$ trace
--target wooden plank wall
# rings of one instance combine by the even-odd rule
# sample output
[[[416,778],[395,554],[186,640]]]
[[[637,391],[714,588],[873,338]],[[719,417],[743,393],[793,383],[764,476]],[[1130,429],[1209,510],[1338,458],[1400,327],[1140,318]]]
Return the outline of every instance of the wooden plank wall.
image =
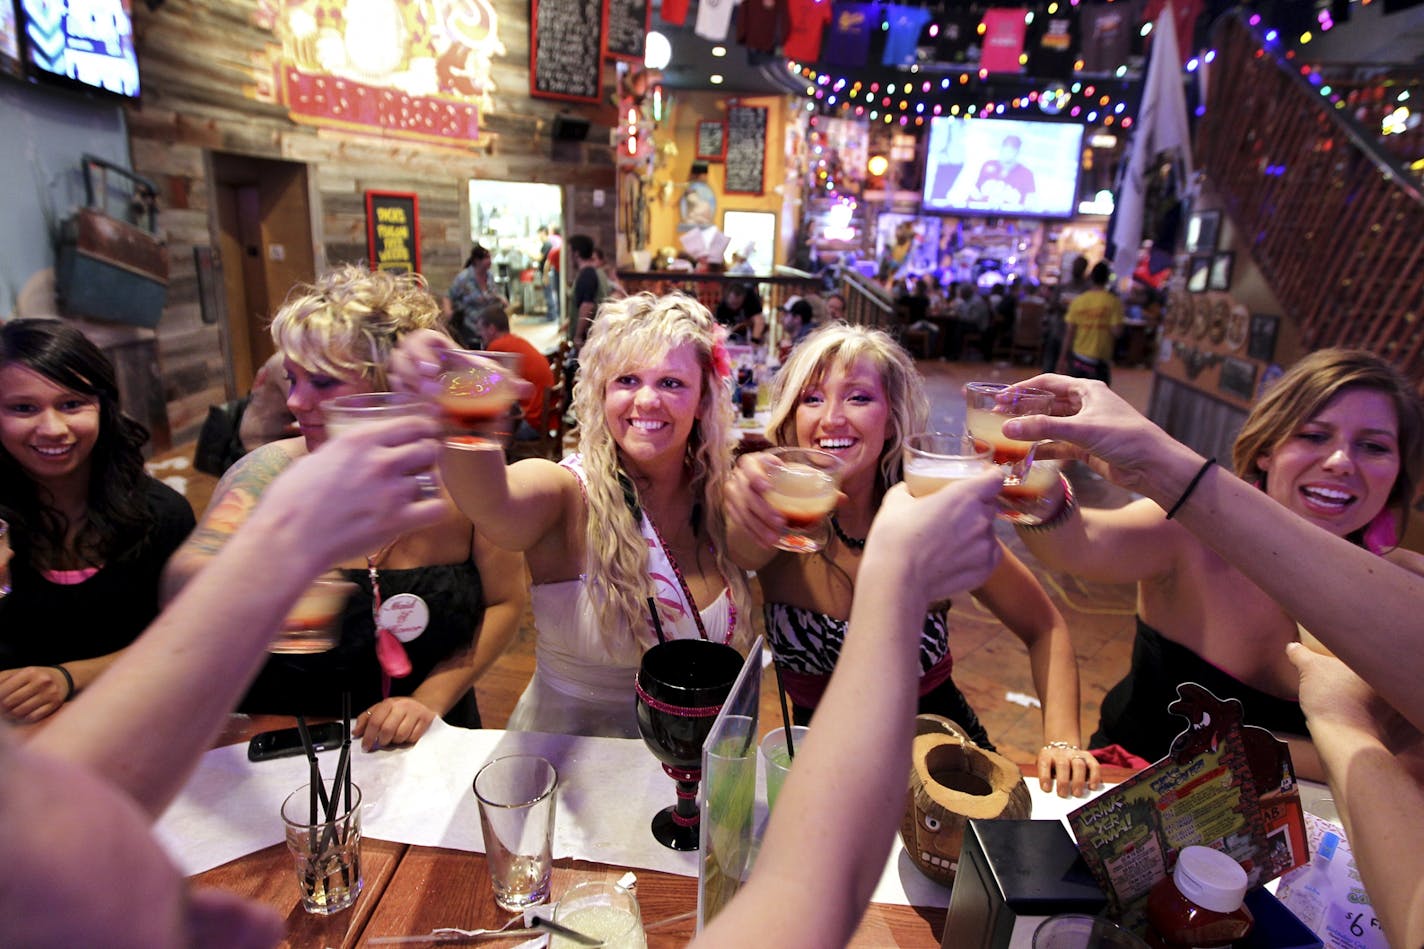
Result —
[[[527,0],[494,0],[500,38],[507,52],[492,62],[493,107],[480,114],[480,140],[451,147],[320,128],[291,121],[284,106],[257,99],[258,89],[269,86],[281,39],[258,23],[259,9],[271,10],[271,0],[188,0],[158,6],[134,4],[136,42],[144,87],[142,102],[128,110],[134,170],[160,184],[160,226],[167,233],[172,281],[159,335],[159,358],[169,421],[176,443],[194,437],[209,404],[228,399],[226,327],[201,323],[192,247],[217,244],[210,177],[213,151],[308,164],[317,267],[366,258],[364,192],[370,188],[418,193],[423,269],[434,290],[443,291],[468,253],[467,181],[472,178],[553,183],[565,186],[567,233],[588,232],[601,247],[615,248],[616,186],[609,132],[617,116],[611,99],[594,107],[532,98],[527,94],[529,37]],[[581,143],[551,143],[551,124],[560,113],[590,120],[588,139]],[[605,63],[605,89],[616,88],[613,66]]]

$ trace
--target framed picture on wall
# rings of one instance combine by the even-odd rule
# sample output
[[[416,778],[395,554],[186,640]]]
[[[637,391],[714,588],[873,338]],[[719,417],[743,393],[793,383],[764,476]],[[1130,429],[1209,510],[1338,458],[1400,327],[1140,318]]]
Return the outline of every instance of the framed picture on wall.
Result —
[[[1234,254],[1228,251],[1215,254],[1212,259],[1208,282],[1209,290],[1227,291],[1230,287],[1234,258]]]
[[[697,124],[696,159],[723,162],[726,152],[726,126],[724,122],[718,121],[699,121]]]
[[[1250,319],[1250,326],[1247,347],[1247,354],[1250,358],[1264,362],[1274,361],[1280,319],[1277,315],[1253,314]]]
[[[1191,257],[1187,281],[1187,290],[1192,293],[1202,293],[1207,291],[1212,263],[1212,257],[1205,255]]]
[[[1186,242],[1186,251],[1191,254],[1211,253],[1216,250],[1220,220],[1220,213],[1216,211],[1200,211],[1192,214],[1189,220]]]

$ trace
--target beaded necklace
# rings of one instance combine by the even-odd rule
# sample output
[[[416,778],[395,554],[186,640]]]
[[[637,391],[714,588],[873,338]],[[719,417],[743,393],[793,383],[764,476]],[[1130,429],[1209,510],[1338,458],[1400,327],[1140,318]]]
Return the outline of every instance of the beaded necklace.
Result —
[[[663,538],[651,516],[643,512],[659,545],[662,549],[676,577],[701,638],[705,641],[710,639],[693,596],[677,561],[670,547]],[[728,606],[728,629],[722,644],[730,644],[736,627],[737,615],[735,602],[730,595],[730,586],[718,570],[718,576],[729,591]],[[649,608],[655,631],[660,642],[665,641],[661,622],[652,597],[649,597]],[[715,550],[709,542],[708,547],[715,557]]]

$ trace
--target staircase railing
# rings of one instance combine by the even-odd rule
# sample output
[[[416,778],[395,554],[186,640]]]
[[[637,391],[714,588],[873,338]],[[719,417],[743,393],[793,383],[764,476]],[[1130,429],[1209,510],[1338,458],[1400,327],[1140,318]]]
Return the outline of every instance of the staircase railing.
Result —
[[[1348,346],[1368,349],[1388,358],[1417,381],[1424,384],[1424,198],[1417,181],[1305,77],[1308,70],[1280,59],[1238,14],[1224,17],[1215,29],[1216,63],[1210,78],[1208,105],[1198,138],[1198,157],[1249,252],[1288,315],[1298,321],[1304,347]]]

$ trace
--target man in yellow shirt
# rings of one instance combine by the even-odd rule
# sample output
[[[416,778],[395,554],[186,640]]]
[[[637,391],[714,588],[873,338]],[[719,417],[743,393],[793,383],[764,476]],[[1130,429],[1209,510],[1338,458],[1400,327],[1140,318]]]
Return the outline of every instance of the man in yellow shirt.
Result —
[[[1106,289],[1111,274],[1107,262],[1101,261],[1092,268],[1090,276],[1093,288],[1073,299],[1065,317],[1066,333],[1057,369],[1058,372],[1081,378],[1091,378],[1110,384],[1112,358],[1115,339],[1121,333],[1125,317],[1123,305],[1118,297]]]

